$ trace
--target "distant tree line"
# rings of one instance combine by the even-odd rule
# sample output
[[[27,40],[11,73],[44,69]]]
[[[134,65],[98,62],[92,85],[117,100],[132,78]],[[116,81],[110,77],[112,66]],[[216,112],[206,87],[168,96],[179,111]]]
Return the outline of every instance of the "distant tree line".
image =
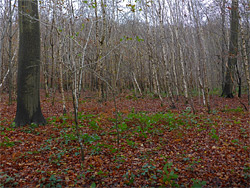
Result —
[[[84,1],[62,0],[48,0],[44,1],[38,1],[40,18],[41,48],[41,86],[45,91],[47,96],[53,96],[58,89],[64,98],[64,90],[75,90],[77,97],[81,96],[82,91],[97,91],[99,100],[106,100],[111,92],[119,93],[129,90],[133,90],[137,96],[147,93],[151,93],[163,100],[163,96],[168,96],[170,104],[174,107],[179,96],[183,96],[189,104],[193,95],[199,95],[209,111],[209,94],[215,91],[226,97],[233,97],[237,92],[239,96],[243,93],[249,91],[247,72],[249,75],[250,53],[250,25],[249,20],[250,6],[248,0],[239,0],[225,1],[219,0],[203,1],[191,0],[181,1],[177,0],[129,1],[125,4],[117,0],[94,0]],[[8,92],[10,104],[17,88],[16,78],[17,74],[18,45],[19,41],[18,30],[18,1],[5,0],[0,2],[0,92]]]

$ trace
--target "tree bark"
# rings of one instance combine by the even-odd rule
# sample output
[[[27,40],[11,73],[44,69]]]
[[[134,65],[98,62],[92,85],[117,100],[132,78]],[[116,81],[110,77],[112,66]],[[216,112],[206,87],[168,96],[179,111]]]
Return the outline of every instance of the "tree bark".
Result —
[[[177,45],[179,52],[180,57],[179,58],[180,63],[181,67],[181,79],[183,83],[183,87],[184,91],[185,102],[188,103],[188,88],[186,78],[185,64],[184,59],[183,48],[181,42],[181,40],[179,36],[178,23],[179,19],[178,15],[175,19],[173,10],[171,10],[171,4],[169,1],[168,4],[173,23],[175,26],[173,27],[171,32],[174,34],[175,34],[176,38]]]
[[[173,93],[171,89],[170,80],[170,69],[168,64],[167,55],[167,50],[164,42],[165,40],[165,35],[163,21],[164,17],[163,13],[162,8],[161,6],[165,6],[160,4],[160,0],[159,3],[159,10],[158,14],[160,22],[160,36],[162,49],[163,59],[164,64],[166,68],[166,77],[167,87],[171,103],[170,106],[172,108],[176,108],[175,103],[173,96]]]
[[[244,67],[245,73],[247,84],[248,88],[247,86],[248,96],[248,106],[250,106],[250,76],[249,72],[248,59],[247,53],[246,42],[244,35],[244,33],[241,18],[239,22],[240,26],[240,31],[242,42],[242,49],[243,55],[242,53],[243,57]]]
[[[12,12],[13,14],[12,8],[12,4],[10,0],[9,2],[9,53],[8,51],[9,55],[9,60],[8,64],[9,62],[8,69],[9,67],[8,82],[8,86],[9,100],[9,104],[12,104],[12,92],[13,88],[12,75],[12,63],[11,65],[12,61],[11,62],[12,58],[12,40],[13,36],[12,31]]]
[[[62,65],[63,67],[62,63],[63,65],[62,52],[61,54],[62,48],[62,39],[61,39],[59,34],[58,33],[59,45],[58,53],[59,69],[59,86],[62,98],[63,108],[63,115],[66,115],[67,111],[66,108],[66,104],[64,92],[63,83],[63,70]]]
[[[17,88],[18,88],[17,95],[17,107],[16,116],[14,121],[17,126],[22,126],[33,123],[40,125],[46,123],[46,121],[42,114],[40,104],[40,30],[38,10],[38,4],[36,0],[31,1],[23,0],[18,0],[19,18],[19,48],[18,65]]]
[[[203,95],[204,105],[206,105],[209,113],[211,110],[209,96],[208,80],[207,71],[208,60],[207,56],[208,50],[206,46],[205,41],[204,33],[203,29],[200,25],[198,19],[199,15],[197,11],[197,17],[196,14],[195,15],[193,1],[191,1],[191,5],[192,9],[193,17],[196,24],[197,29],[197,33],[198,37],[197,38],[199,46],[199,48],[201,52],[201,59],[202,57],[201,63],[198,63],[197,66],[198,78],[201,90]],[[197,62],[197,53],[195,50],[195,59]],[[194,35],[192,37],[194,42],[195,42]],[[203,83],[201,76],[203,73]],[[202,71],[201,69],[202,67]],[[191,10],[190,11],[191,13]]]
[[[225,25],[226,19],[225,21],[226,13],[225,9],[226,5],[226,1],[222,1],[221,8],[220,6],[221,10],[222,28],[221,32],[222,32],[221,49],[221,53],[222,73],[221,71],[222,77],[222,90],[225,84],[225,71],[226,57],[227,45],[226,40],[227,42],[226,37],[226,29]]]
[[[232,98],[234,97],[233,92],[234,71],[234,69],[237,63],[238,47],[238,29],[239,25],[238,6],[238,0],[232,0],[231,15],[231,21],[230,38],[229,51],[228,64],[226,68],[226,77],[225,84],[223,89],[222,96],[224,96],[227,98]]]

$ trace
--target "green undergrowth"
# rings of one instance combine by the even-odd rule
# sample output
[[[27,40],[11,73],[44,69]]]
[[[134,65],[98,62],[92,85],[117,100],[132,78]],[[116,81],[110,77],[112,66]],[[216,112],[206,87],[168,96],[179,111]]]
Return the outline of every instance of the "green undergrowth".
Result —
[[[119,171],[120,165],[125,164],[127,159],[127,156],[120,154],[127,149],[125,148],[136,149],[142,146],[142,142],[139,140],[144,140],[145,144],[151,144],[155,142],[153,138],[155,136],[159,137],[159,144],[163,144],[166,141],[160,136],[174,131],[176,138],[182,137],[186,134],[184,130],[196,129],[202,131],[204,126],[211,126],[211,138],[217,140],[216,132],[212,124],[212,120],[205,118],[201,122],[197,116],[191,113],[189,109],[180,114],[169,112],[152,113],[144,111],[145,112],[134,112],[134,110],[126,114],[120,112],[117,114],[117,118],[105,117],[99,115],[80,113],[78,114],[79,126],[81,129],[80,141],[83,142],[87,151],[87,155],[92,156],[98,156],[102,154],[113,155],[112,163],[117,163],[117,168]],[[58,143],[58,147],[50,157],[49,162],[57,166],[62,166],[64,156],[70,154],[76,156],[80,155],[80,150],[79,146],[74,146],[78,140],[74,123],[73,115],[67,115],[69,116],[57,117],[53,117],[48,120],[50,124],[54,125],[54,129],[59,130],[59,135],[55,138],[46,141],[40,149],[41,150],[51,149],[53,140]],[[147,162],[137,174],[129,171],[123,175],[126,186],[133,186],[134,182],[136,178],[147,178],[151,186],[156,186],[160,178],[162,184],[175,187],[179,187],[177,182],[179,175],[178,169],[174,167],[173,163],[166,162],[164,166],[160,168],[156,168],[155,164],[150,163],[151,158],[157,151],[162,149],[161,145],[156,146],[158,147],[153,147],[151,152],[141,154],[140,159]],[[92,174],[91,179],[95,179],[96,176],[101,177],[106,177],[107,173],[99,170],[96,174],[93,166],[92,168],[85,173]],[[195,187],[202,187],[207,182],[197,179],[193,179],[191,185]],[[116,144],[117,139],[120,139],[120,147],[118,148]],[[188,166],[191,168],[195,165],[195,161]],[[103,136],[110,137],[109,141],[103,138]],[[109,122],[112,126],[102,123],[104,122]],[[84,130],[89,130],[86,132],[82,131]],[[119,134],[120,137],[115,137]],[[56,183],[60,183],[58,180]]]
[[[241,107],[234,108],[230,108],[228,107],[230,106],[226,105],[225,105],[223,110],[222,108],[222,112],[237,112],[235,113],[240,112],[244,112],[244,109]]]
[[[204,156],[208,151],[204,151],[204,139],[209,145],[208,149],[222,149],[226,146],[230,146],[231,150],[240,150],[245,152],[250,149],[244,143],[244,139],[249,139],[247,129],[241,127],[241,121],[232,121],[232,124],[228,123],[219,116],[212,114],[208,115],[203,114],[197,115],[191,113],[191,109],[188,108],[181,113],[169,112],[152,113],[147,111],[139,112],[131,111],[126,113],[119,112],[116,118],[114,114],[106,116],[102,114],[89,114],[82,112],[78,112],[78,118],[80,130],[80,134],[78,138],[74,119],[74,115],[70,114],[58,117],[54,116],[47,119],[49,125],[45,128],[52,130],[49,134],[42,128],[33,124],[22,128],[17,129],[22,133],[43,138],[38,148],[31,149],[15,157],[15,160],[26,160],[40,156],[46,156],[45,162],[51,167],[55,169],[60,168],[60,172],[45,171],[43,170],[39,171],[40,175],[39,183],[41,187],[65,187],[65,182],[64,177],[68,176],[67,173],[75,170],[72,165],[68,167],[67,163],[72,160],[80,157],[81,153],[79,143],[80,142],[84,145],[85,157],[90,161],[75,178],[73,186],[77,187],[83,180],[93,187],[103,185],[101,180],[113,176],[110,171],[102,167],[101,159],[108,157],[108,168],[118,172],[122,178],[125,186],[135,187],[137,179],[144,179],[148,182],[147,185],[153,187],[203,187],[207,185],[207,179],[192,174],[202,175],[203,168],[206,164],[202,156],[191,155],[190,150],[194,153],[202,152]],[[0,125],[0,131],[3,138],[0,143],[0,147],[9,148],[14,147],[19,144],[18,140],[14,140],[7,134],[16,130]],[[0,185],[6,185],[13,186],[18,178],[2,172],[0,180],[4,182]],[[233,126],[239,126],[239,136],[224,137],[223,128]],[[244,177],[249,179],[249,165],[241,166]],[[183,181],[183,172],[189,173],[190,177],[185,184],[178,183],[181,177]],[[136,168],[131,170],[128,161],[132,161]],[[231,112],[225,108],[226,112]],[[236,109],[237,113],[241,109]]]

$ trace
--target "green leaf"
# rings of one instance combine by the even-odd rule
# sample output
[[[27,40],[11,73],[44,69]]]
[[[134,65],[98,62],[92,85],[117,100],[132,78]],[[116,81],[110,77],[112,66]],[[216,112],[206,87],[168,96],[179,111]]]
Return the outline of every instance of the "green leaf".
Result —
[[[9,175],[5,182],[6,183],[10,182],[8,181],[13,181],[15,179],[10,176]]]
[[[81,31],[85,28],[85,24],[82,24]]]
[[[55,181],[56,179],[54,174],[50,176],[52,177],[49,178],[50,181]]]
[[[96,188],[96,184],[97,183],[93,182],[90,187],[91,188]]]
[[[144,40],[145,39],[141,39],[137,36],[136,35],[136,40],[139,42],[143,42]]]

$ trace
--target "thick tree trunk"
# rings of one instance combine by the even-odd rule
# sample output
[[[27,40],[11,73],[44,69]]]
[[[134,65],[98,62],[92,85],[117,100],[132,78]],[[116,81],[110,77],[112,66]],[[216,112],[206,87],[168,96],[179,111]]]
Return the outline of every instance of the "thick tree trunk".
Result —
[[[233,98],[233,89],[234,73],[235,71],[234,70],[237,63],[238,43],[238,30],[239,24],[238,5],[238,0],[232,0],[231,17],[231,21],[230,38],[229,53],[228,64],[226,68],[226,77],[225,84],[223,89],[222,96],[224,96],[227,98]]]
[[[16,116],[14,121],[17,126],[22,126],[33,123],[38,124],[45,124],[46,122],[42,114],[40,104],[40,40],[40,31],[38,11],[38,5],[37,1],[18,0],[19,14],[19,46],[18,69],[18,73],[17,82],[18,86],[17,97],[17,107]]]

